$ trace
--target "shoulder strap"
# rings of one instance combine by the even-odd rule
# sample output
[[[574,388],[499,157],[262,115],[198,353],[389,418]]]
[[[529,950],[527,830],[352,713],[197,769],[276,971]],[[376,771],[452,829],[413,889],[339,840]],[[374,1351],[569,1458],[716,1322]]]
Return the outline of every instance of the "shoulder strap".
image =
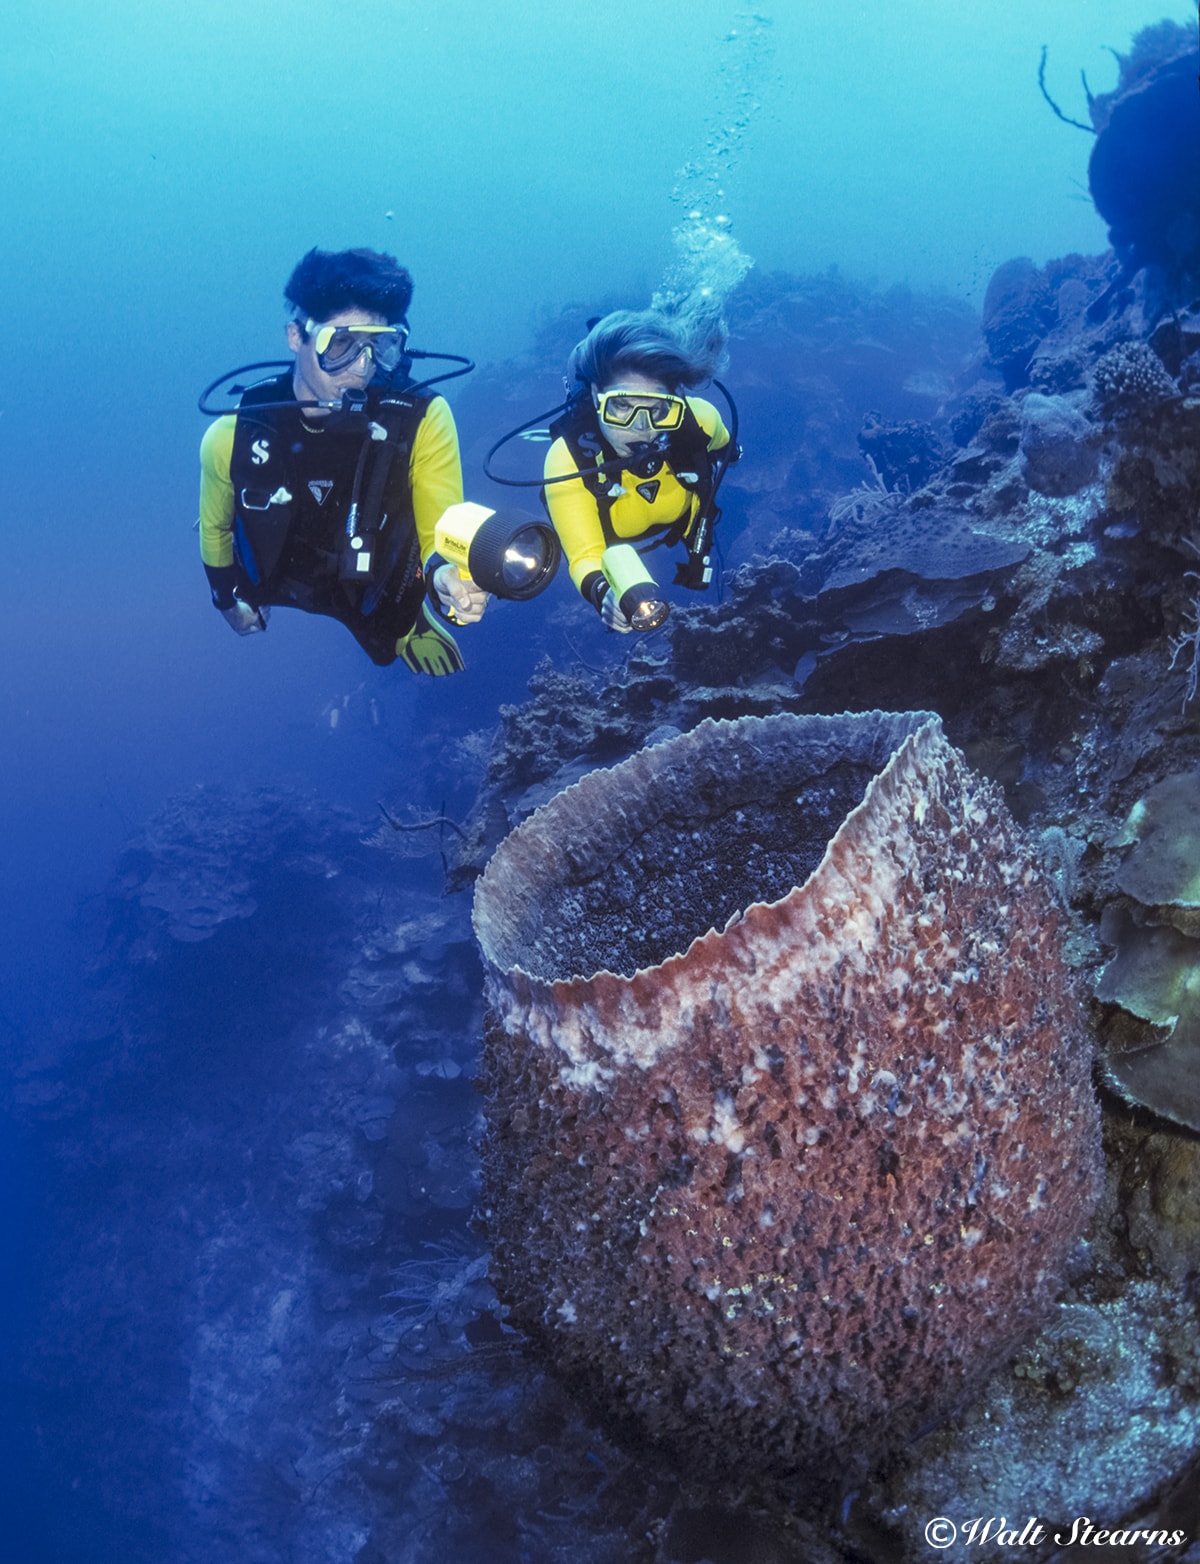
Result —
[[[676,566],[675,583],[693,590],[706,590],[712,579],[712,555],[714,532],[721,515],[715,500],[723,470],[722,466],[714,477],[714,466],[720,457],[708,449],[709,436],[688,404],[688,414],[681,432],[682,459],[694,465],[684,470],[695,472],[696,480],[691,486],[698,499],[694,520],[683,530],[688,558]]]
[[[605,545],[610,546],[617,541],[611,522],[612,499],[609,493],[612,477],[595,470],[604,460],[604,450],[597,426],[595,411],[586,392],[580,392],[575,396],[564,414],[549,425],[550,436],[563,439],[579,473],[579,478],[595,499]]]
[[[672,469],[681,483],[699,496],[701,514],[705,510],[712,493],[712,454],[708,449],[709,436],[697,418],[689,402],[680,428],[672,439],[669,451]]]
[[[711,454],[708,449],[708,436],[688,403],[682,424],[672,437],[666,454],[671,470],[681,486],[697,496],[699,502],[693,519],[692,507],[688,507],[683,516],[658,537],[649,547],[673,547],[686,537],[690,541],[709,510],[713,489]]]
[[[408,463],[419,426],[433,397],[428,395],[392,391],[371,401],[370,412],[387,431],[387,438],[379,443],[358,518],[358,531],[373,536],[380,527],[394,463],[402,455]],[[382,539],[377,545],[381,551],[374,579],[362,598],[362,614],[371,615],[383,600],[399,598],[408,589],[420,568],[420,552],[412,516],[411,493],[406,483],[402,514],[390,516]]]
[[[372,398],[368,405],[371,416],[387,430],[387,439],[376,442],[378,449],[360,511],[360,531],[376,531],[382,512],[385,493],[393,464],[397,456],[410,457],[417,430],[433,397],[391,391],[378,399]]]
[[[299,416],[299,406],[295,403],[291,371],[285,371],[248,387],[240,394],[236,416],[240,428],[258,425],[271,430],[281,428],[290,418]]]

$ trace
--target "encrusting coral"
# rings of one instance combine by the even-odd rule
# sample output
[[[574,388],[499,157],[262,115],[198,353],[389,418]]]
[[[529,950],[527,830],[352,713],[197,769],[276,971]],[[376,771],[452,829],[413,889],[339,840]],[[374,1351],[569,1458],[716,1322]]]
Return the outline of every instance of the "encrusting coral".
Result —
[[[1030,392],[1023,402],[1020,446],[1023,477],[1030,487],[1042,494],[1053,497],[1069,497],[1095,479],[1098,469],[1098,458],[1088,439],[1091,427],[1071,398]]]
[[[514,1321],[594,1404],[627,1417],[703,1470],[833,1482],[964,1401],[1046,1312],[1098,1193],[1099,1139],[1088,1044],[1057,945],[1057,904],[994,787],[973,775],[928,714],[712,720],[569,788],[505,839],[478,885],[474,916],[488,977],[483,1215],[494,1246],[493,1275]]]

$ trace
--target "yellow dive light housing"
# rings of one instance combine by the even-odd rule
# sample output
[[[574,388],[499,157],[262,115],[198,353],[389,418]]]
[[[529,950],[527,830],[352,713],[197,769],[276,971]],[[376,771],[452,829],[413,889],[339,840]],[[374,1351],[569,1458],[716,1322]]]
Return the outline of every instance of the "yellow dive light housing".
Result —
[[[527,600],[544,590],[553,578],[561,558],[561,546],[552,526],[535,516],[515,509],[495,510],[473,502],[459,502],[448,507],[435,526],[435,549],[446,561],[455,565],[461,575],[500,599]]]
[[[632,544],[623,543],[607,546],[601,558],[601,569],[616,597],[621,612],[635,630],[645,632],[658,628],[669,616],[670,608],[646,568],[641,556]]]

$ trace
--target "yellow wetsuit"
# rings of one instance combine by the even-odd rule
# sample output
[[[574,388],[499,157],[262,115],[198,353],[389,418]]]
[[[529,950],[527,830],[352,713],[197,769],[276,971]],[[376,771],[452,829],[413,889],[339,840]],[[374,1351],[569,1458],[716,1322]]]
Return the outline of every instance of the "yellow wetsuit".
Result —
[[[608,520],[617,540],[634,542],[675,526],[686,517],[689,529],[701,504],[697,494],[680,482],[666,461],[647,480],[626,470],[609,472],[609,487],[619,484],[620,492],[613,495]],[[583,479],[548,484],[545,491],[548,510],[568,560],[573,582],[586,595],[584,583],[600,571],[602,554],[607,545],[596,496]],[[728,445],[729,435],[716,408],[705,399],[688,396],[687,402],[708,439],[708,452],[715,452]],[[567,444],[561,437],[553,442],[545,460],[545,478],[558,478],[580,470]]]
[[[464,499],[457,433],[450,407],[442,397],[433,397],[420,423],[413,442],[410,467],[413,512],[424,566],[433,550],[435,524],[447,507]],[[234,563],[233,529],[235,509],[230,470],[236,415],[228,414],[216,419],[206,432],[201,444],[200,545],[203,564],[213,567],[231,567]],[[312,433],[311,439],[320,440],[320,433]]]

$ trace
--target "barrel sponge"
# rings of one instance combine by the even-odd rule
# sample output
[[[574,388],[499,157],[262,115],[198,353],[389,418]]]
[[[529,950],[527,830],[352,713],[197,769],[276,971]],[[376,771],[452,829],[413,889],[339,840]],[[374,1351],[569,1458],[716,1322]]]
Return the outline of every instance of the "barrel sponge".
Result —
[[[875,714],[712,721],[567,788],[502,842],[477,887],[474,917],[487,977],[483,1217],[494,1248],[494,1276],[511,1318],[588,1399],[707,1472],[837,1481],[961,1403],[1046,1313],[1099,1190],[1099,1128],[1087,1037],[1058,948],[1056,905],[994,786],[971,774],[933,716]]]

